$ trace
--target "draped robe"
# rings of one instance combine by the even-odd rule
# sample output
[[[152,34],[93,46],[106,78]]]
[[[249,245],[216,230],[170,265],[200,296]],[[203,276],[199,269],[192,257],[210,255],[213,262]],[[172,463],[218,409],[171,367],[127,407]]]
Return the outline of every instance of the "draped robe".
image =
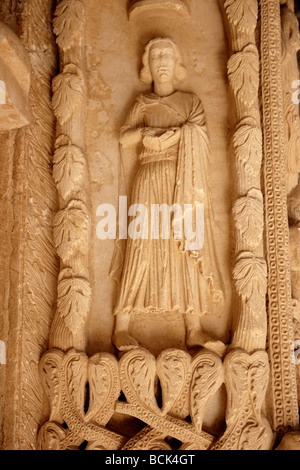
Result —
[[[174,220],[172,226],[170,239],[128,239],[125,245],[117,241],[111,269],[111,276],[119,282],[118,291],[114,313],[159,313],[176,311],[185,314],[205,315],[211,312],[213,302],[219,302],[223,297],[224,291],[215,248],[213,228],[213,216],[208,179],[209,165],[209,143],[203,106],[195,94],[178,91],[169,96],[161,97],[151,93],[138,96],[121,131],[123,133],[135,128],[148,128],[164,130],[181,127],[180,143],[170,143],[170,147],[160,151],[143,148],[139,156],[139,166],[134,182],[131,197],[131,204],[143,204],[151,214],[151,204],[166,204],[170,207],[174,204],[191,204],[194,210],[197,204],[204,204],[204,244],[201,250],[188,251],[185,240],[178,241],[174,236]]]

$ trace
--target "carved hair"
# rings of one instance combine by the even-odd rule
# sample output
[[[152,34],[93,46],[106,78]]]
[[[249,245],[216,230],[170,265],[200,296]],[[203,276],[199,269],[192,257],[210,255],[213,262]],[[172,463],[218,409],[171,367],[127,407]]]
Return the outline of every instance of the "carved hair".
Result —
[[[183,64],[183,57],[180,49],[174,41],[169,38],[163,38],[159,37],[161,38],[156,38],[152,40],[146,45],[144,54],[142,59],[143,67],[140,74],[140,78],[142,82],[148,85],[152,84],[153,80],[150,68],[149,58],[149,54],[152,46],[156,44],[163,43],[169,46],[171,45],[173,47],[175,54],[175,58],[176,62],[175,67],[175,81],[178,83],[184,81],[186,78],[187,73],[186,68]]]

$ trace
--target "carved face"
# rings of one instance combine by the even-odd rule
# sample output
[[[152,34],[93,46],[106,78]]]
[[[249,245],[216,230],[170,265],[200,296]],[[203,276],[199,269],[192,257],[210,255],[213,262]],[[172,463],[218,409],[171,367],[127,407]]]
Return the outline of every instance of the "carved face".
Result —
[[[149,55],[149,63],[152,76],[154,82],[159,83],[163,83],[172,82],[174,78],[176,62],[175,53],[174,49],[171,44],[161,42],[153,45],[150,50]]]

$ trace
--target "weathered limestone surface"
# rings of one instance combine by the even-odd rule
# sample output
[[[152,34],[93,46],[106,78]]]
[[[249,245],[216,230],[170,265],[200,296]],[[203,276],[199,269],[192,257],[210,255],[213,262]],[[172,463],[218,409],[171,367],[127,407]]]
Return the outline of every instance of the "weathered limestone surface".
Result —
[[[2,222],[0,230],[0,447],[4,449],[65,450],[290,450],[299,448],[300,243],[299,176],[300,123],[297,99],[299,34],[294,0],[26,0],[3,0],[0,5],[0,210]],[[160,228],[163,213],[147,225],[141,216],[161,204],[174,210],[174,217]],[[196,246],[192,234],[181,230],[191,214],[199,231]]]

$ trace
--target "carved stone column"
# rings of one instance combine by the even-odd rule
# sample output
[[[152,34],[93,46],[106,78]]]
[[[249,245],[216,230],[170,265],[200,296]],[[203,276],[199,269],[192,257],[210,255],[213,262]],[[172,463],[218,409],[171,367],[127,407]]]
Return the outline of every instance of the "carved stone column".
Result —
[[[256,43],[255,33],[258,17],[258,7],[257,0],[224,0],[221,5],[223,10],[229,44],[230,57],[228,63],[228,74],[230,94],[233,106],[230,118],[232,129],[232,136],[230,148],[233,172],[235,176],[233,215],[235,238],[235,263],[233,271],[233,278],[238,302],[233,325],[233,335],[229,353],[224,360],[225,374],[225,382],[228,396],[226,418],[227,429],[213,448],[220,450],[230,449],[243,450],[248,449],[257,450],[270,449],[272,442],[272,433],[269,423],[262,413],[268,383],[269,371],[268,357],[265,351],[267,330],[266,300],[267,282],[267,267],[264,255],[263,236],[264,222],[263,197],[261,185],[262,153],[262,132],[260,120],[259,98],[259,55]],[[259,403],[255,400],[259,395]]]
[[[6,54],[1,47],[1,63],[5,62],[11,66],[7,74],[8,81],[6,89],[19,113],[22,122],[15,127],[25,126],[16,132],[15,139],[9,145],[10,150],[6,158],[14,151],[14,165],[11,186],[13,209],[13,225],[11,235],[11,253],[9,273],[5,280],[10,290],[6,292],[8,313],[6,325],[8,339],[7,351],[3,429],[4,436],[3,449],[30,450],[34,448],[38,428],[43,418],[43,393],[38,374],[38,365],[41,355],[47,346],[55,299],[57,272],[57,260],[52,240],[53,215],[56,210],[56,192],[51,173],[52,147],[54,139],[55,121],[51,106],[51,81],[56,69],[56,54],[51,24],[51,16],[52,2],[43,0],[28,0],[24,2],[19,2],[13,12],[16,17],[18,38],[21,55],[14,56],[9,44],[9,35],[1,38],[2,47],[6,47]],[[18,104],[27,102],[29,108],[24,111]],[[31,68],[31,84],[27,72]],[[30,124],[27,115],[30,108],[31,114]]]
[[[273,428],[280,434],[291,429],[297,429],[299,420],[296,390],[295,368],[291,360],[293,335],[291,289],[289,266],[289,233],[287,207],[286,172],[286,164],[284,138],[284,128],[281,39],[280,4],[278,0],[261,0],[261,61],[262,83],[262,103],[264,134],[264,170],[266,241],[268,269],[268,333],[269,355],[271,370],[271,377]]]
[[[55,347],[65,350],[74,347],[84,351],[86,342],[86,322],[90,308],[91,292],[89,280],[89,247],[90,237],[89,196],[89,180],[87,164],[84,154],[84,124],[86,87],[83,73],[84,67],[84,36],[85,12],[83,3],[79,0],[72,1],[66,0],[61,0],[57,6],[54,23],[54,29],[60,51],[60,64],[61,72],[53,81],[53,107],[57,122],[57,137],[55,146],[53,176],[56,184],[59,196],[59,209],[54,222],[54,242],[61,261],[58,289],[57,309],[51,329],[49,348]]]

